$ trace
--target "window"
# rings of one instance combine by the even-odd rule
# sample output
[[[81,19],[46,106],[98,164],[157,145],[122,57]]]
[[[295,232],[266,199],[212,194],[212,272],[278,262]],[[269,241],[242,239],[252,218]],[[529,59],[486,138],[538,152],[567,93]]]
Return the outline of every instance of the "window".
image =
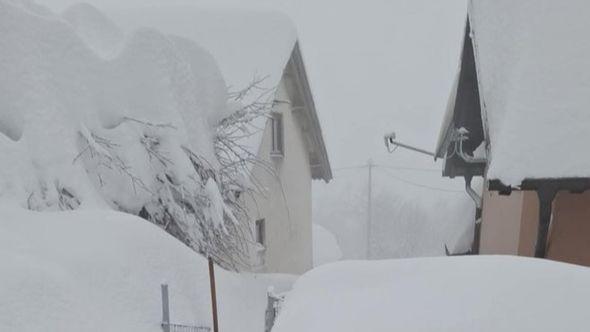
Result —
[[[280,157],[284,155],[284,138],[283,121],[282,114],[278,113],[273,113],[271,117],[271,136],[272,134],[271,156]]]
[[[265,245],[265,219],[257,219],[255,223],[255,228],[256,242],[262,245]]]

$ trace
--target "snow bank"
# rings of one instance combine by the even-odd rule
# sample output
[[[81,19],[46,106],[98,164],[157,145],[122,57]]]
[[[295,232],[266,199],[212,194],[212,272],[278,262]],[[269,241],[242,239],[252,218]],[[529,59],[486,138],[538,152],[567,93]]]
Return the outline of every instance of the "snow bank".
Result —
[[[342,252],[335,236],[328,230],[324,227],[314,223],[312,228],[313,246],[313,265],[317,266],[337,261],[342,258]]]
[[[169,283],[172,322],[211,326],[209,282],[206,260],[155,226],[137,217],[110,211],[86,211],[45,213],[33,212],[1,205],[0,212],[0,292],[2,299],[0,306],[0,331],[160,331],[161,311],[160,283]],[[286,275],[269,275],[235,274],[216,268],[221,330],[226,331],[263,331],[267,287],[273,285],[279,292],[287,289],[294,278]]]
[[[289,293],[273,332],[318,331],[452,331],[456,332],[487,331],[584,331],[590,323],[587,308],[590,303],[590,268],[549,261],[505,256],[467,256],[448,258],[429,258],[365,262],[357,261],[340,262],[323,266],[305,274],[295,283],[293,291]]]
[[[476,51],[480,89],[489,126],[490,148],[488,178],[501,180],[505,184],[518,186],[524,178],[590,177],[590,158],[584,152],[587,146],[590,115],[587,108],[590,103],[590,43],[587,37],[590,26],[590,3],[583,0],[562,1],[542,0],[512,1],[508,0],[471,1],[470,17]]]

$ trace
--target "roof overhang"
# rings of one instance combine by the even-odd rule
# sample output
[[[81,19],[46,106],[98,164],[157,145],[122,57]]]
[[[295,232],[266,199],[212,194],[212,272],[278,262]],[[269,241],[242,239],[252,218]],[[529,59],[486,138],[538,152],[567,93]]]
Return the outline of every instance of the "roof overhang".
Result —
[[[537,191],[543,189],[548,189],[556,192],[559,191],[566,191],[574,193],[581,193],[590,189],[590,178],[546,178],[542,179],[524,179],[519,186],[512,186],[503,184],[500,180],[489,180],[488,190],[492,191],[496,191],[504,195],[509,195],[513,191]]]
[[[308,79],[303,59],[298,42],[296,42],[289,60],[285,69],[284,75],[291,78],[288,83],[294,85],[295,94],[292,98],[293,105],[292,106],[296,117],[299,121],[304,132],[306,147],[308,151],[311,174],[313,179],[320,179],[329,182],[333,177],[319,119]]]
[[[435,158],[445,158],[443,176],[449,177],[462,176],[483,176],[487,164],[468,162],[457,154],[456,135],[458,129],[463,128],[469,130],[468,139],[463,144],[463,151],[470,156],[484,142],[485,136],[481,108],[478,79],[474,49],[471,37],[470,22],[467,18],[464,33],[462,49],[458,70],[453,84],[439,136],[435,150]]]
[[[543,179],[526,179],[522,181],[520,185],[516,187],[505,185],[500,180],[490,180],[488,184],[488,190],[495,191],[502,195],[510,195],[513,190],[526,191],[536,191],[539,202],[539,218],[537,230],[537,238],[535,244],[535,257],[542,258],[546,257],[549,229],[552,219],[553,201],[559,191],[567,191],[573,193],[582,193],[590,189],[590,178],[547,178]]]

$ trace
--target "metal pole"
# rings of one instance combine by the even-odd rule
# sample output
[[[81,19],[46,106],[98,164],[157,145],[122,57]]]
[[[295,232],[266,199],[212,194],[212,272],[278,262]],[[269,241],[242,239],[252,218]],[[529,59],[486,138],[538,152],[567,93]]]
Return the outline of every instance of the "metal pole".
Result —
[[[216,291],[215,279],[214,264],[213,260],[210,256],[208,259],[209,273],[210,280],[211,298],[212,305],[213,325],[213,330],[214,332],[218,332],[218,314],[217,310]]]
[[[163,316],[162,323],[162,327],[164,331],[165,332],[170,332],[170,323],[169,304],[168,285],[166,284],[162,284],[161,286],[162,304]]]
[[[415,147],[405,144],[399,142],[392,139],[390,139],[390,143],[396,146],[401,147],[407,149],[434,157],[435,155],[434,153],[426,150]]]
[[[369,158],[367,168],[368,166],[368,187],[367,214],[366,237],[366,258],[369,259],[372,257],[371,252],[371,243],[372,221],[372,171],[374,166],[373,161]]]

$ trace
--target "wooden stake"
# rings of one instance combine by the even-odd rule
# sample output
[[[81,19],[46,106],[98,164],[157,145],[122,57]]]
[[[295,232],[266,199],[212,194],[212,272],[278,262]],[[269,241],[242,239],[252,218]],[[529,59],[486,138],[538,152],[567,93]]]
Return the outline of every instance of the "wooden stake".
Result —
[[[217,310],[216,291],[215,279],[214,264],[213,260],[210,256],[208,259],[209,273],[210,280],[211,298],[212,307],[213,323],[213,330],[214,332],[218,332],[218,314]]]
[[[161,286],[162,302],[162,308],[163,314],[162,325],[164,332],[170,332],[170,323],[169,304],[168,285],[166,284],[162,284]]]

